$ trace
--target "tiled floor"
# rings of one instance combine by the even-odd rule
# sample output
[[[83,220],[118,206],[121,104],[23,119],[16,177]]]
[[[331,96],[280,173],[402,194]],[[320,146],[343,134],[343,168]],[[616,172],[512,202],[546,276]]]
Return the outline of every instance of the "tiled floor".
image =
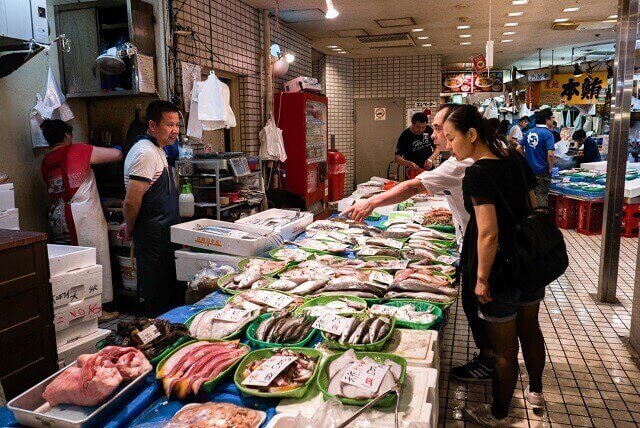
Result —
[[[542,330],[546,340],[547,358],[543,382],[547,402],[545,411],[534,411],[525,405],[523,391],[527,384],[527,374],[520,356],[520,376],[512,402],[511,413],[513,425],[521,427],[579,426],[610,427],[640,426],[640,368],[625,344],[629,332],[633,285],[638,240],[623,238],[620,259],[620,269],[617,294],[620,303],[615,305],[595,303],[590,294],[596,292],[600,245],[600,236],[582,236],[571,230],[565,234],[571,264],[565,274],[549,286],[540,314]],[[464,426],[460,410],[467,404],[491,402],[491,383],[465,383],[449,379],[449,369],[470,359],[475,351],[460,303],[453,309],[445,330],[441,360],[440,395],[440,424],[446,426]]]

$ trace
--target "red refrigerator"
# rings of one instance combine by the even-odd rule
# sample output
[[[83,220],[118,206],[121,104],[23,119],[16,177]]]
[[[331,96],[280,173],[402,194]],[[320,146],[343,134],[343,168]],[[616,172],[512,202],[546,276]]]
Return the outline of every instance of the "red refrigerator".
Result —
[[[304,92],[281,92],[275,94],[274,109],[278,126],[283,132],[283,138],[287,155],[287,159],[283,165],[286,172],[285,190],[300,196],[305,202],[306,210],[314,213],[317,218],[324,215],[328,197],[327,154],[328,147],[327,98],[321,95]]]

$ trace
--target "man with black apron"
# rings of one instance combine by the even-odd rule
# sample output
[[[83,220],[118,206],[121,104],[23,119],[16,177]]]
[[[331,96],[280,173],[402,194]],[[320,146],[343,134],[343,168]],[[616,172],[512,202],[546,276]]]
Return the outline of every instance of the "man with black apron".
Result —
[[[182,303],[184,298],[184,290],[179,289],[176,278],[174,253],[175,249],[170,240],[170,227],[180,221],[178,205],[178,195],[172,170],[168,165],[164,147],[174,144],[179,132],[179,115],[177,107],[168,101],[156,100],[147,107],[146,120],[148,126],[147,135],[139,137],[127,155],[125,162],[124,175],[126,194],[123,206],[125,222],[121,228],[121,234],[126,239],[133,239],[137,276],[137,284],[144,301],[145,315],[155,317]]]

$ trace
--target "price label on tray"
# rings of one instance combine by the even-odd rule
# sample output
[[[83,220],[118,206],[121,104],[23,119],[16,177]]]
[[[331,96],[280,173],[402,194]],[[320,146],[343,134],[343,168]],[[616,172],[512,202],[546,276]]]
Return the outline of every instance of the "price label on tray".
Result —
[[[389,285],[393,284],[393,279],[394,281],[393,275],[390,274],[386,272],[378,271],[372,271],[369,277],[370,281],[375,282],[377,282]]]
[[[242,382],[243,385],[254,386],[267,386],[285,369],[298,359],[294,356],[272,356],[265,361],[255,370],[248,375]]]
[[[212,318],[217,320],[229,322],[237,322],[246,317],[249,311],[245,309],[235,308],[228,306],[226,306],[216,311],[212,314]]]
[[[314,306],[312,307],[307,309],[306,312],[307,315],[313,317],[321,317],[325,315],[335,315],[339,312],[338,311],[332,308],[321,306]]]
[[[391,270],[399,270],[406,269],[408,265],[409,261],[410,260],[390,260],[388,261],[380,262],[378,266],[380,269]]]
[[[326,332],[332,334],[338,335],[348,328],[353,322],[354,318],[347,318],[336,314],[326,313],[315,320],[312,327]]]
[[[394,239],[388,238],[386,239],[385,240],[385,245],[386,245],[392,248],[398,249],[402,249],[402,248],[404,245],[404,243]]]
[[[391,306],[381,305],[375,304],[370,309],[371,313],[378,315],[384,315],[393,316],[397,313],[398,309],[397,307]]]
[[[242,306],[245,310],[250,311],[261,310],[263,307],[254,303],[248,301],[244,301],[243,303],[242,301]]]
[[[238,230],[230,230],[228,233],[227,237],[234,239],[243,239],[249,234],[246,232]]]
[[[279,310],[283,309],[294,300],[293,298],[288,295],[261,290],[256,293],[254,300],[263,304],[274,308]]]
[[[371,247],[364,247],[366,248],[362,248],[358,253],[359,256],[375,256],[379,251],[379,249]]]
[[[346,238],[347,240],[347,236],[344,234],[340,232],[330,232],[328,236],[334,240],[341,242],[345,241]]]
[[[307,268],[308,269],[320,275],[321,276],[332,276],[335,274],[335,270],[332,268],[328,266],[322,264],[316,261],[312,261],[308,263]]]
[[[378,364],[374,362],[366,361],[364,359],[353,363],[346,373],[342,376],[341,381],[345,383],[369,390],[373,392],[377,392],[385,375],[390,368],[389,366],[382,364]]]
[[[155,325],[152,324],[148,327],[137,333],[137,334],[143,345],[145,345],[151,342],[162,335]]]
[[[458,258],[448,255],[441,255],[436,258],[437,261],[447,264],[452,264],[459,259],[456,259]]]

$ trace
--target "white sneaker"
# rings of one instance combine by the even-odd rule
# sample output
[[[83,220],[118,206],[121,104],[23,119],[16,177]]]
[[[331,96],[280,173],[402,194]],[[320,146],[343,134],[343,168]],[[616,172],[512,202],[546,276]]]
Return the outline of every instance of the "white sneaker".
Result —
[[[530,405],[534,409],[540,409],[544,408],[545,404],[545,399],[543,393],[531,392],[528,385],[524,392],[525,398]]]
[[[476,407],[465,406],[462,411],[464,418],[468,421],[485,427],[496,428],[505,428],[510,427],[510,422],[508,417],[501,419],[495,418],[491,413],[491,408],[490,404],[483,404]]]

